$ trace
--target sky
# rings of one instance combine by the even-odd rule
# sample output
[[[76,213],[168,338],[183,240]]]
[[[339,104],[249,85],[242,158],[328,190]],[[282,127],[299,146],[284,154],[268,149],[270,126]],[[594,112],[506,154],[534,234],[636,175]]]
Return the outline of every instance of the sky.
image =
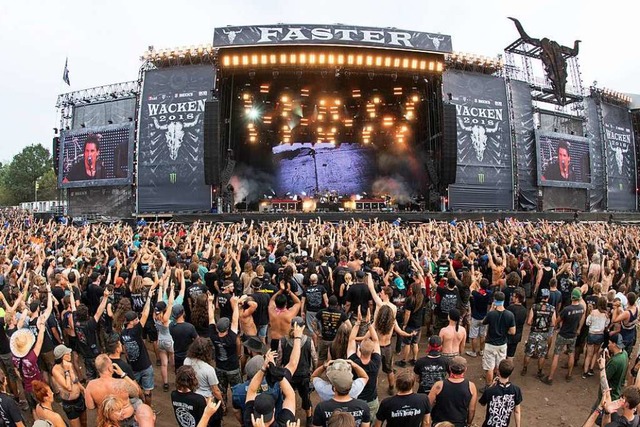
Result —
[[[338,23],[376,27],[390,27],[452,35],[453,51],[495,56],[519,35],[508,16],[519,18],[528,34],[538,38],[547,37],[572,47],[575,39],[582,40],[579,56],[584,86],[589,87],[595,79],[599,86],[627,93],[640,93],[640,58],[633,43],[638,37],[637,16],[640,6],[633,0],[565,0],[561,1],[535,0],[424,0],[384,1],[324,0],[320,1],[258,0],[173,0],[108,0],[3,0],[0,4],[0,51],[3,57],[0,72],[0,161],[6,161],[30,144],[41,143],[50,150],[54,127],[60,123],[55,106],[57,94],[124,81],[136,80],[141,63],[140,57],[150,44],[157,49],[204,44],[212,41],[214,28],[222,26],[287,23],[324,24]],[[61,81],[66,56],[69,61],[71,88]]]

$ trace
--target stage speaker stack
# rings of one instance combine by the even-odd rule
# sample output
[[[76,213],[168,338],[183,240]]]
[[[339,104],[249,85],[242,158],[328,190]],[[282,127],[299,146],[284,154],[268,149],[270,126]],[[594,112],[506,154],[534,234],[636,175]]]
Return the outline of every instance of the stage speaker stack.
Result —
[[[220,185],[221,154],[219,128],[219,100],[205,102],[204,121],[204,159],[205,181],[206,185]]]
[[[443,106],[443,136],[440,181],[443,186],[447,186],[455,183],[456,179],[457,159],[457,127],[456,110],[455,105],[445,103]]]
[[[59,160],[60,142],[60,138],[56,136],[56,137],[53,138],[52,145],[52,159],[54,172],[56,176],[58,176],[59,170]]]

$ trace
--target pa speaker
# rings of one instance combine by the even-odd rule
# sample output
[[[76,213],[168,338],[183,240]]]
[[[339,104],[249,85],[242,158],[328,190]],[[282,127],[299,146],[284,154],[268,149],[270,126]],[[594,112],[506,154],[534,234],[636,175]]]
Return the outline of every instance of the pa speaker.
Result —
[[[206,185],[218,185],[220,181],[220,172],[221,154],[219,128],[219,102],[215,100],[205,103],[204,120],[204,159],[205,181]]]
[[[57,177],[58,175],[59,169],[59,165],[60,143],[60,138],[58,137],[54,137],[52,143],[52,159],[54,172]]]
[[[450,184],[454,184],[456,180],[457,158],[457,128],[456,109],[454,104],[443,104],[443,136],[440,180],[441,184],[446,186]]]

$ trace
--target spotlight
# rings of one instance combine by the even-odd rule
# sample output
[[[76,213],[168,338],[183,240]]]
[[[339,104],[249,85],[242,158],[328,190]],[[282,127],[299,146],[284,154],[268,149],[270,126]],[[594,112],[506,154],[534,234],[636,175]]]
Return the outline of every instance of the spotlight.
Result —
[[[255,120],[259,118],[260,116],[260,115],[259,111],[255,108],[251,108],[247,114],[248,116],[251,120]]]

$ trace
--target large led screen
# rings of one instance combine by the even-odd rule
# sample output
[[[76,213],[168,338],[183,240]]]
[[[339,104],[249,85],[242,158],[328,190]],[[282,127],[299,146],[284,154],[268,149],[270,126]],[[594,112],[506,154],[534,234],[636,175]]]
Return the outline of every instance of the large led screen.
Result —
[[[63,132],[61,138],[59,185],[63,188],[97,186],[123,185],[131,183],[134,127],[133,123],[122,124],[80,129],[76,130]]]
[[[547,186],[581,188],[591,188],[590,163],[590,155],[588,138],[551,132],[536,131],[538,171],[538,186]]]

